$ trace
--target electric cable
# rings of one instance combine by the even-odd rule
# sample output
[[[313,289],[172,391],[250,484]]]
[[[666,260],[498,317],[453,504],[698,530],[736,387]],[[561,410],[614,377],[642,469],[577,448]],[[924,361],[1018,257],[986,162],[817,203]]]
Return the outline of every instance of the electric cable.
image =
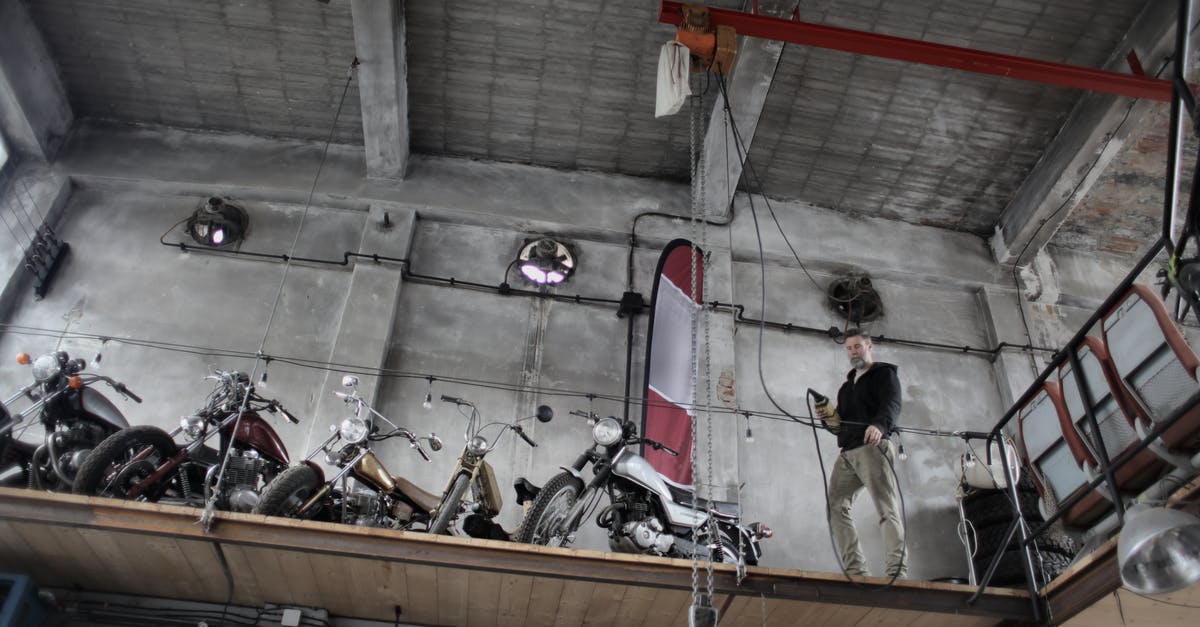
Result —
[[[809,412],[809,425],[813,432],[813,439],[821,472],[824,498],[826,505],[826,518],[828,534],[839,568],[850,584],[869,592],[884,591],[892,587],[899,575],[900,567],[893,572],[888,582],[882,586],[866,587],[855,581],[846,569],[832,532],[832,510],[830,506],[828,480],[818,437],[809,394],[805,397]],[[765,252],[759,223],[752,193],[748,197],[758,247],[760,275],[760,309],[765,315],[766,301]],[[758,336],[758,353],[757,366],[760,383],[768,400],[776,409],[795,421],[800,422],[777,401],[771,393],[766,381],[763,366],[763,339],[765,327],[760,324]],[[754,178],[760,194],[763,198],[761,180],[759,180],[734,124],[735,149],[739,158],[747,165],[747,169]],[[902,491],[893,464],[888,460],[888,466],[895,482],[901,506],[901,524],[906,527],[906,509]],[[806,276],[820,289],[820,286],[805,267],[776,219],[776,223]],[[717,82],[727,110],[731,109],[724,77],[718,77]],[[902,546],[901,566],[906,562],[907,541]]]

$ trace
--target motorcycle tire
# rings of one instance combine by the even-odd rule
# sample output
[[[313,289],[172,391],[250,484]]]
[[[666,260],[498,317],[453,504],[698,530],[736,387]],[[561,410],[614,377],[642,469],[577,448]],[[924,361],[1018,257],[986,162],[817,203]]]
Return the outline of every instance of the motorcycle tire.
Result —
[[[533,501],[515,537],[516,541],[530,544],[547,545],[551,539],[544,535],[545,526],[558,522],[574,505],[583,489],[582,482],[571,474],[564,472],[554,477],[542,487],[537,496]]]
[[[76,476],[72,492],[80,494],[110,496],[114,498],[127,498],[128,480],[136,480],[136,476],[127,476],[121,481],[127,485],[101,486],[107,480],[111,484],[122,475],[135,471],[144,475],[146,470],[153,471],[155,463],[148,460],[142,460],[137,468],[131,465],[132,458],[147,447],[153,447],[158,461],[168,458],[178,453],[178,447],[168,433],[157,427],[142,425],[121,430],[102,441],[85,460]],[[149,500],[157,500],[147,491],[142,494]]]
[[[964,502],[963,508],[966,518],[977,528],[982,528],[1002,522],[1012,520],[1014,515],[1011,503],[1006,492],[1002,491],[996,491],[968,502]],[[1018,492],[1020,507],[1025,520],[1029,522],[1040,522],[1044,520],[1038,507],[1039,495],[1035,492],[1023,492]]]
[[[977,544],[976,561],[982,561],[986,563],[996,552],[1017,548],[1019,535],[1014,533],[1013,540],[1005,547],[1000,546],[1011,522],[1001,522],[976,530]],[[1077,542],[1068,535],[1061,531],[1057,531],[1052,528],[1034,540],[1034,545],[1039,549],[1052,551],[1069,556],[1073,556],[1077,553],[1079,548]]]
[[[447,496],[438,507],[436,515],[429,529],[429,533],[436,534],[444,534],[451,521],[458,513],[459,506],[468,486],[469,478],[466,474],[461,474],[456,477]]]
[[[1003,554],[992,578],[988,583],[989,586],[1000,586],[1023,587],[1026,583],[1024,568],[1020,549],[1009,549]],[[1041,580],[1039,586],[1051,582],[1071,564],[1072,557],[1053,550],[1042,550],[1031,552],[1035,572]],[[992,559],[978,560],[975,565],[977,574],[981,581]]]
[[[258,503],[253,508],[251,514],[297,518],[295,511],[311,497],[321,485],[320,477],[312,468],[305,464],[290,467],[277,475],[263,490]],[[303,518],[310,519],[315,517],[320,513],[322,506],[318,504],[304,514]]]

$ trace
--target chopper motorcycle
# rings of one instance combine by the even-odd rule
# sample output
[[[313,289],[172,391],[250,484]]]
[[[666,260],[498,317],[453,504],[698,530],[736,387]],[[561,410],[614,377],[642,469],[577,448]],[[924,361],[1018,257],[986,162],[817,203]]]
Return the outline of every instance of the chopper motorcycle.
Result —
[[[679,454],[665,445],[639,436],[632,421],[609,417],[601,419],[593,413],[572,411],[572,415],[584,417],[593,424],[592,435],[595,445],[584,451],[573,463],[538,489],[523,478],[516,481],[519,502],[533,501],[514,539],[520,542],[551,546],[568,546],[583,521],[600,502],[601,493],[608,493],[609,503],[596,517],[597,524],[608,531],[610,548],[615,551],[683,558],[696,558],[756,566],[761,555],[760,540],[774,535],[763,523],[740,524],[737,504],[699,499],[690,487],[674,484],[661,475],[643,458],[626,446],[643,444],[674,456]],[[590,462],[595,473],[589,482],[581,472]]]
[[[292,424],[300,421],[277,401],[259,396],[246,373],[234,371],[217,371],[204,379],[216,381],[204,407],[194,414],[181,418],[179,427],[169,433],[155,426],[144,425],[124,429],[105,439],[84,463],[75,479],[74,492],[126,499],[200,506],[210,501],[215,487],[221,485],[215,504],[218,509],[248,512],[258,503],[261,489],[289,464],[288,454],[279,436],[259,412],[280,413]],[[207,442],[218,436],[218,449],[211,448]],[[174,439],[181,434],[187,439],[185,443],[177,444]]]
[[[465,444],[433,516],[433,521],[429,528],[429,533],[440,534],[445,533],[452,522],[464,513],[469,513],[468,521],[464,521],[464,530],[470,535],[490,537],[492,530],[499,530],[490,521],[500,512],[503,502],[493,469],[485,459],[486,455],[494,450],[505,433],[510,430],[514,432],[532,447],[538,446],[525,432],[519,422],[535,417],[541,422],[549,422],[553,417],[553,410],[545,405],[538,406],[535,415],[509,423],[495,422],[484,424],[476,406],[464,399],[442,395],[441,401],[453,403],[460,408],[469,406],[468,424],[464,434]],[[483,430],[493,426],[501,428],[491,443],[482,434]],[[468,487],[472,493],[467,495]]]
[[[103,381],[123,396],[141,404],[142,400],[122,383],[102,375],[84,372],[87,364],[84,359],[71,359],[66,351],[56,351],[39,356],[35,361],[26,353],[19,354],[16,361],[23,365],[30,365],[34,381],[5,400],[0,408],[0,485],[25,486],[37,489],[68,490],[91,451],[107,437],[129,426],[121,411],[92,385]],[[38,446],[19,440],[15,434],[23,421],[36,413],[45,431],[44,443]],[[22,411],[12,413],[8,408],[23,396],[33,403]]]
[[[421,489],[405,478],[391,474],[372,451],[372,444],[398,437],[406,439],[427,463],[431,459],[420,442],[424,439],[435,452],[442,448],[442,441],[434,434],[420,438],[409,430],[396,425],[365,402],[358,389],[359,378],[347,374],[341,384],[352,391],[333,393],[354,407],[354,414],[335,426],[331,425],[331,435],[299,464],[284,470],[266,487],[253,513],[266,515],[319,520],[364,526],[402,529],[425,528],[429,522],[429,512],[438,504],[438,496]],[[323,469],[312,460],[320,453],[325,453],[325,461],[339,470],[326,481]],[[380,432],[377,419],[392,428],[388,431]]]

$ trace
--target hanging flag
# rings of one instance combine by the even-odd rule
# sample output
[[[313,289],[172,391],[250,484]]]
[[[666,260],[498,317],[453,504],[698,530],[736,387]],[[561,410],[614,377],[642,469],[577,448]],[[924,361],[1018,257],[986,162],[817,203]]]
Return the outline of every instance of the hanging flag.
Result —
[[[644,437],[661,443],[679,452],[677,457],[643,446],[642,456],[661,474],[675,483],[691,486],[692,482],[692,441],[695,371],[692,346],[697,337],[693,318],[703,302],[703,275],[702,252],[694,250],[690,241],[677,238],[668,244],[660,257],[653,287],[645,366],[646,383],[642,430]],[[692,275],[693,257],[695,257],[695,290]]]

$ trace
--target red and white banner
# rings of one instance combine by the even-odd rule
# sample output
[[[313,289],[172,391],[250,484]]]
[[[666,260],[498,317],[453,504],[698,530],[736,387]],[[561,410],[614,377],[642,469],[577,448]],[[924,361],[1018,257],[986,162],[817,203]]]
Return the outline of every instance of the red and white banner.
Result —
[[[693,253],[692,243],[687,240],[677,239],[668,244],[660,257],[652,294],[646,366],[646,384],[642,431],[644,437],[661,443],[679,452],[677,457],[643,446],[643,455],[657,471],[673,482],[690,486],[692,482],[692,441],[695,370],[693,360],[693,344],[696,340],[695,315],[703,302],[703,267],[700,250]],[[695,290],[693,286],[693,256],[695,256]]]

